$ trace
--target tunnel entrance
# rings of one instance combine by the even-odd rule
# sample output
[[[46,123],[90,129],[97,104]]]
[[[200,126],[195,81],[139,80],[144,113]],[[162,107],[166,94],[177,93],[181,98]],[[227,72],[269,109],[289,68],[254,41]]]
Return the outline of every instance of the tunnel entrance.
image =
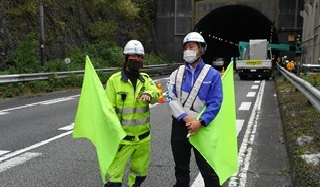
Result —
[[[218,8],[212,11],[200,20],[196,25],[193,30],[202,34],[207,44],[207,50],[203,57],[205,62],[211,64],[214,58],[225,58],[227,62],[230,62],[231,57],[238,57],[239,55],[238,45],[239,41],[249,41],[249,39],[267,39],[271,43],[279,43],[278,37],[277,37],[275,32],[275,28],[273,24],[269,19],[256,9],[247,6],[239,5],[229,5],[222,7]]]

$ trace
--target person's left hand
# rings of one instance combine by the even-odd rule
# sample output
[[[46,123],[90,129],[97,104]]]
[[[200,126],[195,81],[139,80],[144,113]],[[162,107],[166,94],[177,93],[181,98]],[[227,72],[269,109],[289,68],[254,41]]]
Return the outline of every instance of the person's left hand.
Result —
[[[142,94],[139,99],[139,100],[146,101],[150,102],[151,98],[151,96],[147,94]]]
[[[189,134],[195,134],[202,126],[200,121],[198,120],[193,120],[191,121],[186,123],[186,126],[188,130]]]

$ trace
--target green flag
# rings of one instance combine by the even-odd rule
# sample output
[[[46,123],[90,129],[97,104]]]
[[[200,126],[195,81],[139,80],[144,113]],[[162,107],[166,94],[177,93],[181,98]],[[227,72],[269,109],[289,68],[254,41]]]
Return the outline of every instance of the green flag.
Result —
[[[233,62],[231,62],[228,67],[222,78],[223,94],[223,99],[220,111],[216,117],[206,128],[202,128],[196,133],[189,138],[189,140],[194,147],[200,152],[215,171],[219,177],[220,185],[221,185],[231,176],[236,172],[238,167],[237,144],[236,121],[235,98],[234,91],[233,68]]]
[[[105,178],[107,170],[111,164],[117,152],[120,141],[124,138],[126,134],[122,128],[119,120],[110,101],[107,97],[101,82],[95,71],[93,66],[88,56],[86,58],[85,72],[81,92],[76,115],[73,133],[73,138],[88,138],[96,148],[97,155],[101,176],[104,185],[105,183]]]

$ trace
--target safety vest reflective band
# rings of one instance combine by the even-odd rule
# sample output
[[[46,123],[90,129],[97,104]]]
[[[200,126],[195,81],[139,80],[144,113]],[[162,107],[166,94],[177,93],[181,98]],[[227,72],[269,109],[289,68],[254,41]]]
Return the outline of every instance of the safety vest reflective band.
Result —
[[[185,65],[180,65],[182,66],[179,66],[178,72],[177,72],[175,80],[176,90],[177,96],[179,99],[181,103],[181,90],[183,77],[185,73],[184,73],[186,68]]]
[[[184,74],[185,69],[185,65],[181,65],[177,73],[176,80],[176,88],[177,96],[182,104],[183,102],[184,104],[184,108],[188,109],[189,111],[192,106],[193,101],[194,102],[202,84],[202,83],[204,80],[211,67],[210,65],[206,64],[205,64],[200,73],[195,83],[194,84],[192,89],[187,98],[183,101],[181,100],[182,82]]]
[[[146,117],[148,118],[138,119],[129,119],[131,120],[122,119],[121,125],[122,124],[124,126],[133,126],[149,123],[150,121],[150,117]]]
[[[147,107],[133,108],[126,108],[124,109],[120,108],[116,108],[116,113],[119,114],[127,114],[138,113],[142,113],[149,112],[150,110],[148,106]]]

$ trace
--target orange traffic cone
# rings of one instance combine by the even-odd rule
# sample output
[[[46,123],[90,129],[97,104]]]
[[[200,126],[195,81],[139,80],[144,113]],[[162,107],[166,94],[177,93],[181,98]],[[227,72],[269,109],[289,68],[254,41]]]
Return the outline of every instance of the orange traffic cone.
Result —
[[[158,103],[164,103],[165,101],[163,97],[163,95],[162,86],[160,82],[159,84],[158,82],[157,87],[159,91],[160,95],[158,99]]]
[[[224,67],[222,67],[222,71],[220,73],[221,77],[225,72]]]

